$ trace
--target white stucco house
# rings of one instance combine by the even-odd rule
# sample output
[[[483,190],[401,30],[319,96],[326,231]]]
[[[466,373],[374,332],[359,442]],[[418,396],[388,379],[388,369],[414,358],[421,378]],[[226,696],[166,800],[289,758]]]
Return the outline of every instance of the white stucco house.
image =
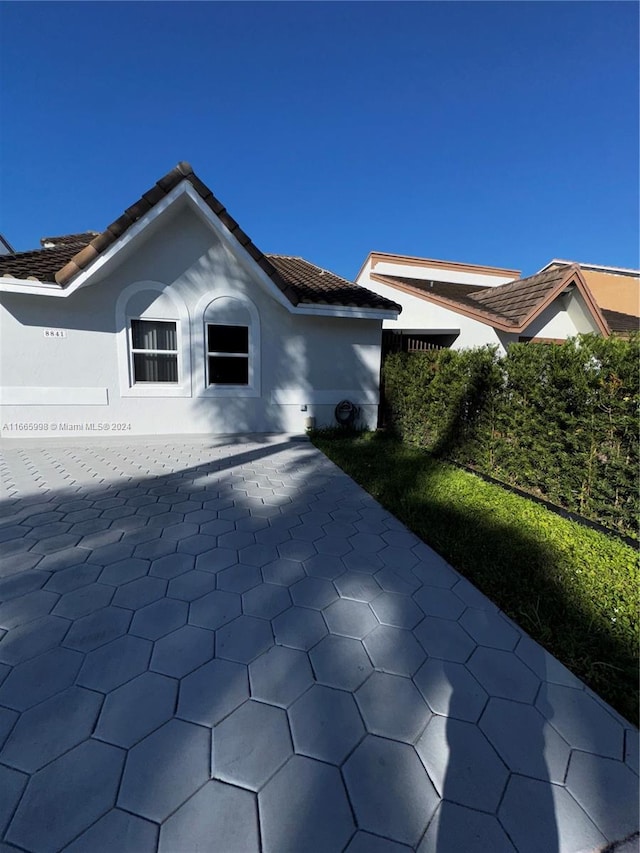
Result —
[[[495,344],[503,354],[509,343],[527,341],[561,341],[578,334],[594,332],[608,337],[610,329],[579,267],[554,265],[522,280],[519,270],[514,270],[372,252],[364,262],[356,279],[357,283],[402,306],[402,315],[384,320],[384,351],[450,347],[456,349]]]
[[[104,231],[42,239],[40,250],[0,255],[0,397],[2,438],[75,436],[79,433],[142,435],[194,433],[225,434],[256,432],[302,433],[310,417],[319,426],[333,424],[335,405],[346,398],[360,409],[360,423],[375,428],[378,408],[381,331],[383,320],[395,321],[401,308],[395,301],[347,281],[300,258],[262,254],[186,162],[180,163]]]

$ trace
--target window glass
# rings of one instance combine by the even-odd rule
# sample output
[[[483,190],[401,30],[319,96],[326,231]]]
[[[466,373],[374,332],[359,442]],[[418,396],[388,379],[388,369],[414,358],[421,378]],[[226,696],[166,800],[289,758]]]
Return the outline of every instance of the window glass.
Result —
[[[249,385],[249,330],[247,326],[215,324],[207,324],[207,344],[208,348],[207,361],[208,385]]]
[[[176,322],[139,320],[131,320],[133,367],[134,383],[148,382],[161,383],[178,383],[177,326]]]
[[[208,324],[208,351],[211,353],[217,352],[224,353],[248,354],[248,328],[245,326],[212,324]]]
[[[244,385],[248,384],[248,359],[220,356],[209,356],[209,384],[225,384]]]

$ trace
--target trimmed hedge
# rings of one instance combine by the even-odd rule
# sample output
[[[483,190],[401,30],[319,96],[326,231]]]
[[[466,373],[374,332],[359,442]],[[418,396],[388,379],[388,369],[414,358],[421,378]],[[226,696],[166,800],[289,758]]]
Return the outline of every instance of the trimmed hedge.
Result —
[[[613,338],[605,339],[590,335],[574,338],[562,344],[512,344],[504,357],[497,356],[495,348],[390,354],[384,362],[383,373],[389,427],[403,440],[429,450],[433,455],[470,467],[628,535],[638,536],[639,473],[638,440],[640,336],[627,340]]]

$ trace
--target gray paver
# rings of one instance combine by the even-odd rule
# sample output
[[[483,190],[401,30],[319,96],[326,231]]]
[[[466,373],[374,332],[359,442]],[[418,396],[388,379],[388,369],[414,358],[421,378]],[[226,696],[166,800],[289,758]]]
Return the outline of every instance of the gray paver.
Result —
[[[9,674],[0,687],[0,704],[19,711],[23,711],[66,689],[73,683],[82,663],[82,655],[77,652],[62,648],[56,647],[15,667]]]
[[[46,616],[10,631],[0,640],[0,662],[13,665],[23,662],[57,646],[62,640],[69,629],[71,623],[67,620],[54,616]]]
[[[366,733],[355,702],[350,693],[315,684],[295,702],[288,711],[296,753],[340,765]]]
[[[364,645],[376,669],[400,675],[412,676],[422,664],[426,657],[424,650],[410,631],[399,628],[395,628],[384,625],[379,625],[364,638]]]
[[[357,689],[374,670],[361,642],[357,640],[339,636],[329,635],[322,639],[309,653],[317,681],[331,687],[353,691]]]
[[[346,599],[341,599],[328,606],[324,612],[324,616],[331,633],[360,640],[367,636],[379,624],[368,604],[363,602]]]
[[[173,717],[178,689],[177,681],[155,673],[145,672],[112,692],[105,699],[95,732],[95,737],[125,748],[129,748]]]
[[[421,843],[417,849],[417,853],[489,853],[517,853],[508,837],[495,817],[451,802],[442,801]]]
[[[514,649],[521,635],[508,622],[500,613],[472,608],[468,608],[460,618],[459,623],[479,645],[510,651]]]
[[[634,828],[637,784],[638,733],[480,593],[307,442],[244,440],[227,444],[212,436],[111,444],[104,439],[92,449],[65,444],[47,454],[47,481],[37,475],[42,452],[6,445],[12,468],[19,472],[0,529],[0,550],[0,783],[0,829],[18,807],[7,839],[25,849],[120,850],[186,853],[215,844],[239,853],[409,850],[513,852],[507,834],[520,851],[591,849]],[[126,751],[130,750],[123,796],[137,800],[119,809],[116,802]],[[90,773],[101,777],[100,790],[83,780]],[[347,794],[336,763],[344,760]]]
[[[498,818],[514,843],[519,853],[539,853],[544,850],[575,851],[590,851],[600,849],[606,840],[586,814],[565,788],[513,774],[510,779],[502,802],[498,811]]]
[[[414,675],[413,680],[430,707],[435,713],[471,722],[477,722],[488,700],[488,695],[463,664],[429,658]]]
[[[167,581],[159,578],[149,577],[142,577],[118,587],[115,593],[112,602],[116,606],[133,610],[139,609],[163,597],[167,588]]]
[[[466,609],[466,605],[450,590],[424,585],[413,596],[413,600],[421,609],[425,615],[457,620]]]
[[[157,844],[158,828],[152,823],[134,815],[129,814],[118,809],[112,809],[65,849],[65,853],[112,853],[116,850],[120,853],[155,853]]]
[[[11,768],[0,765],[0,791],[2,791],[2,797],[0,797],[0,835],[1,837],[26,786],[28,780],[28,776]]]
[[[213,729],[212,776],[219,779],[257,792],[293,753],[286,711],[250,699],[234,711]]]
[[[156,640],[186,623],[188,612],[188,603],[173,599],[163,598],[136,611],[131,622],[130,633],[152,640]]]
[[[125,559],[110,563],[104,568],[99,578],[100,583],[114,586],[118,586],[144,576],[148,573],[150,565],[148,560],[131,557],[132,558]]]
[[[439,802],[437,794],[414,749],[406,744],[368,735],[346,762],[343,771],[351,802],[360,828],[398,842],[413,846],[418,843]]]
[[[59,616],[69,619],[76,619],[109,605],[114,595],[114,588],[101,583],[92,583],[62,595],[53,610],[52,615]]]
[[[313,682],[313,675],[308,656],[301,651],[275,645],[251,663],[249,669],[252,697],[287,709]]]
[[[87,740],[36,773],[29,782],[5,837],[9,842],[40,853],[54,853],[88,828],[113,805],[124,759],[124,752],[118,748],[92,740]]]
[[[155,643],[150,665],[151,670],[178,678],[182,677],[213,658],[214,650],[214,632],[191,626],[184,626],[169,634]]]
[[[167,579],[175,578],[193,569],[195,564],[195,557],[189,554],[179,553],[175,553],[153,560],[148,575]]]
[[[269,622],[249,616],[240,616],[216,631],[216,657],[247,664],[264,652],[273,644],[273,636]]]
[[[414,629],[413,633],[430,657],[456,662],[465,663],[476,647],[474,642],[458,623],[450,620],[433,617],[427,617]]]
[[[483,811],[493,812],[498,806],[508,778],[507,768],[477,726],[460,720],[434,716],[416,744],[417,752],[437,790],[443,798]]]
[[[258,795],[264,853],[298,853],[302,850],[317,853],[342,850],[351,837],[355,827],[342,781],[338,769],[306,757],[296,755],[291,758],[266,785]]]
[[[87,654],[77,679],[77,683],[90,689],[106,693],[119,686],[147,669],[151,653],[152,644],[147,640],[132,636],[126,635],[117,638]]]
[[[51,612],[58,601],[59,595],[39,589],[7,601],[0,605],[0,627],[8,630],[30,622]]]
[[[78,687],[71,687],[23,713],[11,733],[0,754],[0,761],[24,772],[32,773],[78,744],[90,736],[102,704],[102,697],[95,693]]]
[[[0,580],[0,601],[4,602],[14,598],[22,596],[28,593],[43,587],[47,580],[51,577],[50,573],[36,570],[25,572],[7,577]],[[55,592],[58,590],[51,590],[50,591]]]
[[[370,677],[357,691],[355,696],[368,731],[374,734],[409,743],[414,743],[429,721],[432,715],[420,693],[410,679],[395,675],[378,672],[374,672]]]
[[[221,571],[216,576],[218,589],[241,594],[257,586],[262,583],[262,576],[260,570],[253,566],[237,564]]]
[[[320,578],[308,576],[304,578],[295,584],[290,588],[291,597],[296,605],[321,610],[338,599],[338,595],[334,586],[327,580]]]
[[[176,811],[162,826],[160,832],[159,853],[176,853],[180,850],[208,851],[213,838],[218,849],[226,853],[259,853],[259,836],[255,794],[215,781],[210,781]]]
[[[224,660],[214,659],[183,678],[181,682],[177,712],[178,717],[208,726],[214,726],[249,697],[249,691],[247,667],[243,665]]]
[[[534,707],[518,702],[491,697],[478,725],[512,772],[540,779],[564,784],[570,752],[570,748]]]
[[[96,581],[101,571],[101,567],[93,566],[88,563],[84,563],[77,566],[62,570],[52,575],[45,585],[45,589],[48,591],[64,594]],[[38,572],[33,572],[29,574],[38,574]]]
[[[202,597],[215,589],[216,581],[215,575],[210,573],[193,570],[170,581],[168,586],[167,597],[176,598],[190,602]]]
[[[284,558],[282,558],[262,566],[262,575],[265,582],[282,585],[287,587],[304,578],[305,572],[300,562]]]
[[[357,831],[344,853],[409,853],[413,849],[407,846],[371,834],[367,832]]]
[[[393,627],[411,630],[424,618],[424,614],[415,602],[407,596],[388,592],[383,592],[371,602],[371,608],[381,624]]]
[[[621,762],[574,750],[571,756],[566,781],[567,789],[582,807],[609,841],[614,841],[638,830],[639,781],[637,776]]]
[[[190,604],[189,613],[189,623],[200,627],[214,630],[221,627],[239,616],[241,612],[241,600],[239,594],[221,591],[214,591],[198,599]]]
[[[341,598],[345,598],[363,602],[371,602],[382,593],[382,589],[371,576],[362,572],[349,571],[336,578],[334,584]]]
[[[232,565],[236,564],[238,560],[237,551],[229,548],[217,547],[214,549],[199,555],[196,559],[195,567],[197,570],[215,573]]]
[[[210,777],[210,734],[204,727],[173,719],[135,745],[128,753],[117,802],[118,807],[155,821],[163,821],[174,811]]]
[[[253,616],[271,620],[291,606],[292,602],[288,589],[277,584],[263,583],[244,593],[242,597],[242,610],[245,615]]]
[[[89,652],[126,633],[132,618],[131,612],[118,607],[108,606],[75,621],[64,638],[64,646],[78,651]]]
[[[568,743],[573,748],[612,758],[623,759],[624,730],[620,724],[597,702],[583,691],[568,687],[550,684],[544,686],[536,700],[536,707]]]
[[[321,614],[317,611],[301,607],[292,606],[272,620],[274,636],[277,644],[306,651],[310,649],[320,641],[327,633],[327,629]]]

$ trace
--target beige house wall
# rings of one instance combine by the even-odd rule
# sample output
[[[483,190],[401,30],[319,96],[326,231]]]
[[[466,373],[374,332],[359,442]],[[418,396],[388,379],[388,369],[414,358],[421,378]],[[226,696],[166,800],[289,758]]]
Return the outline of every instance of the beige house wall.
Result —
[[[600,308],[611,310],[635,316],[640,316],[640,276],[623,275],[591,270],[581,267],[582,274]]]

